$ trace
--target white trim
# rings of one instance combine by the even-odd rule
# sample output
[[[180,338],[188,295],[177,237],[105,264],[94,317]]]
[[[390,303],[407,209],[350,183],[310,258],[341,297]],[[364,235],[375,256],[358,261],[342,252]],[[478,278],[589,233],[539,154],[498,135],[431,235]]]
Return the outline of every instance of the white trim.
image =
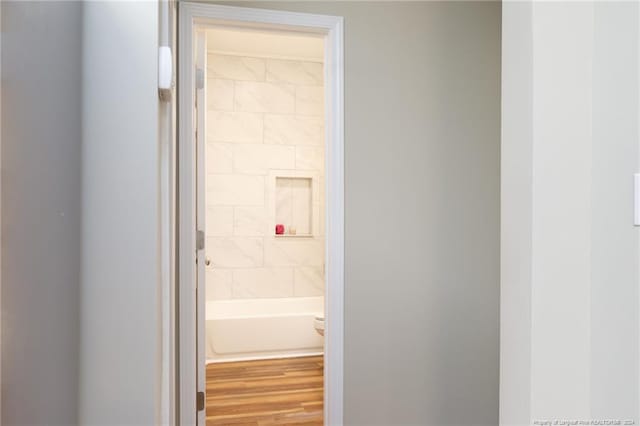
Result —
[[[637,52],[638,56],[637,61],[637,70],[640,75],[640,33],[639,31],[636,39],[637,47]],[[637,373],[636,379],[637,381],[637,385],[640,389],[640,369],[636,369]],[[637,93],[638,105],[640,105],[640,84],[638,84],[637,89]],[[637,6],[637,21],[640,26],[640,6]],[[636,164],[640,165],[640,149],[637,154],[637,162]],[[640,316],[636,316],[636,321],[639,326],[638,330],[640,331]],[[640,123],[640,108],[638,108],[637,115],[638,123]],[[638,399],[638,407],[640,407],[640,393],[637,395]],[[640,142],[640,129],[639,127],[637,137]],[[638,264],[639,275],[640,277],[640,261]],[[636,414],[640,417],[640,412]],[[640,299],[640,291],[638,296]],[[640,340],[640,336],[638,336],[639,341]]]
[[[176,104],[173,100],[173,91],[169,89],[170,95],[167,102],[159,102],[159,134],[160,160],[159,171],[160,187],[159,210],[160,214],[159,229],[160,240],[159,249],[160,266],[159,271],[160,280],[159,285],[160,304],[159,319],[160,323],[159,354],[159,386],[157,390],[158,404],[155,423],[163,425],[175,425],[175,326],[175,284],[176,280],[175,261],[175,207],[176,193],[175,189],[176,149],[174,133],[176,124]],[[160,0],[159,5],[159,46],[173,46],[175,38],[176,10],[173,0]],[[172,56],[172,62],[176,56]]]
[[[206,31],[198,30],[196,34],[196,41],[195,64],[198,71],[203,73],[203,80],[196,90],[196,107],[197,111],[196,122],[197,135],[196,146],[196,216],[196,229],[206,233],[204,224],[206,215],[205,200],[205,152],[206,124],[206,96],[207,42]],[[197,250],[196,303],[196,322],[197,328],[196,337],[196,355],[197,365],[206,365],[206,353],[205,344],[206,334],[205,329],[206,321],[205,312],[206,306],[204,298],[205,294],[204,286],[205,280],[205,249]],[[206,377],[205,368],[197,369],[197,390],[206,392]],[[206,412],[202,410],[197,413],[197,424],[206,425]]]
[[[1,292],[2,287],[1,283],[2,259],[2,255],[1,244],[0,247],[0,307],[1,305]],[[1,359],[2,347],[2,343],[0,339],[0,383],[2,383],[2,371],[1,366],[2,364]],[[0,89],[0,117],[2,116],[1,109],[2,100],[1,87]],[[0,9],[0,40],[2,36],[1,19],[1,6]],[[0,426],[2,423],[2,410],[1,408],[2,404],[0,404]],[[0,128],[0,153],[2,152],[1,145],[2,147],[1,138],[1,125]],[[1,180],[0,178],[0,213],[1,211]],[[0,241],[2,241],[1,234],[1,212],[0,215]],[[1,328],[1,314],[0,316],[0,330]],[[1,399],[1,385],[0,387],[0,401]],[[0,71],[1,69],[1,59],[0,61]],[[0,82],[1,80],[1,70],[0,72]],[[0,155],[0,165],[1,163],[1,153]],[[1,48],[0,50],[0,59],[1,57]],[[0,44],[1,47],[1,41]]]
[[[192,140],[194,93],[194,76],[192,72],[194,63],[193,48],[195,26],[218,25],[272,29],[295,32],[322,34],[326,37],[325,50],[326,94],[326,190],[328,195],[326,221],[327,240],[326,253],[326,304],[327,316],[325,338],[325,425],[343,426],[344,283],[344,158],[343,77],[343,17],[206,4],[180,2],[179,7],[178,67],[179,137],[178,143],[179,161],[179,178],[178,185],[180,210],[178,227],[179,309],[179,389],[180,425],[196,424],[195,410],[183,407],[195,407],[196,389],[196,343],[195,286],[196,276],[195,253],[195,174],[186,172],[194,170],[195,160],[194,144],[181,142]]]
[[[194,232],[196,228],[195,207],[195,176],[191,178],[181,171],[195,169],[195,148],[192,142],[193,110],[195,89],[194,72],[187,72],[181,64],[188,64],[189,69],[193,71],[195,62],[193,48],[194,36],[193,31],[186,31],[182,24],[185,13],[182,12],[184,4],[179,3],[178,68],[178,134],[177,147],[178,157],[177,186],[178,190],[177,223],[178,232],[176,253],[177,257],[178,280],[177,287],[177,360],[177,399],[176,404],[178,424],[185,425],[196,424],[197,419],[195,410],[187,410],[183,407],[195,407],[197,379],[196,366],[196,334],[195,291],[196,269],[195,258],[196,237]],[[182,104],[190,107],[181,108]],[[191,354],[186,346],[191,347]],[[190,141],[183,144],[179,141]],[[188,208],[184,207],[191,203]]]

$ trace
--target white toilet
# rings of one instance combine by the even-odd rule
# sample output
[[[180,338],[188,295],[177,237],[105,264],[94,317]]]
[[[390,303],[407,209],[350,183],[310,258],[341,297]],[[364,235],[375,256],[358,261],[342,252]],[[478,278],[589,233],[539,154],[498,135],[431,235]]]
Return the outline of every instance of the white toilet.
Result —
[[[322,336],[324,336],[325,324],[324,312],[315,316],[314,325],[316,332]]]

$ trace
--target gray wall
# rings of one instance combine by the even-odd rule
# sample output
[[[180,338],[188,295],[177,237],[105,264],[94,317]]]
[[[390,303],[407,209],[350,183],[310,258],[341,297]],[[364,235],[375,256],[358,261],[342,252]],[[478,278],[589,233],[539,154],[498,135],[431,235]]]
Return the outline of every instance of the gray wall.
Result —
[[[345,215],[345,423],[351,425],[494,425],[498,423],[499,243],[500,53],[501,7],[499,3],[467,2],[232,2],[236,5],[345,16]]]
[[[502,85],[501,206],[501,290],[500,361],[501,365],[500,384],[500,425],[530,425],[531,353],[531,307],[532,259],[531,255],[532,239],[532,179],[533,169],[532,158],[533,136],[533,27],[531,19],[532,2],[505,2],[502,9],[502,59]]]
[[[640,155],[638,118],[640,111],[638,102],[639,84],[639,46],[640,23],[639,4],[635,2],[598,2],[594,4],[592,145],[591,181],[587,185],[591,192],[591,277],[590,300],[591,315],[590,324],[591,368],[590,389],[591,415],[595,418],[616,418],[633,419],[637,424],[640,419],[640,397],[638,375],[640,369],[639,336],[639,290],[640,230],[632,225],[632,174],[638,171]]]
[[[158,5],[156,1],[141,2],[86,2],[84,8],[82,97],[83,101],[82,208],[82,244],[81,351],[79,420],[82,425],[156,425],[160,365],[159,228],[159,163],[157,65],[158,29]]]
[[[2,403],[2,425],[68,425],[76,423],[77,408],[80,246],[81,112],[81,4],[53,2],[6,2],[2,1],[2,161]]]

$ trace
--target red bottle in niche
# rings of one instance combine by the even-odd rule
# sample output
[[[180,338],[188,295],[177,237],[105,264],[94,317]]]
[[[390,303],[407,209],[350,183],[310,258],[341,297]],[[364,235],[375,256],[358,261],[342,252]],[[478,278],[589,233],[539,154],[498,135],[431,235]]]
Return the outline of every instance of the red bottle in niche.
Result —
[[[277,235],[281,235],[284,234],[285,228],[283,224],[276,224],[275,228],[275,232]]]

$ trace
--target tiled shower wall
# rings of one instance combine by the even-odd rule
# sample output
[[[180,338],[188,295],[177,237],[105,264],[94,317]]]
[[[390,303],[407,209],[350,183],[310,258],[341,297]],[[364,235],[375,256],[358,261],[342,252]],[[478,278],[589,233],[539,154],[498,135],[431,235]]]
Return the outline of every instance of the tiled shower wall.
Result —
[[[318,296],[324,293],[324,136],[323,63],[212,54],[207,57],[207,99],[206,208],[206,252],[211,261],[206,277],[206,292],[208,300]],[[286,200],[276,198],[274,176],[313,176],[313,204],[311,208],[313,237],[274,237],[275,210],[288,208]]]

